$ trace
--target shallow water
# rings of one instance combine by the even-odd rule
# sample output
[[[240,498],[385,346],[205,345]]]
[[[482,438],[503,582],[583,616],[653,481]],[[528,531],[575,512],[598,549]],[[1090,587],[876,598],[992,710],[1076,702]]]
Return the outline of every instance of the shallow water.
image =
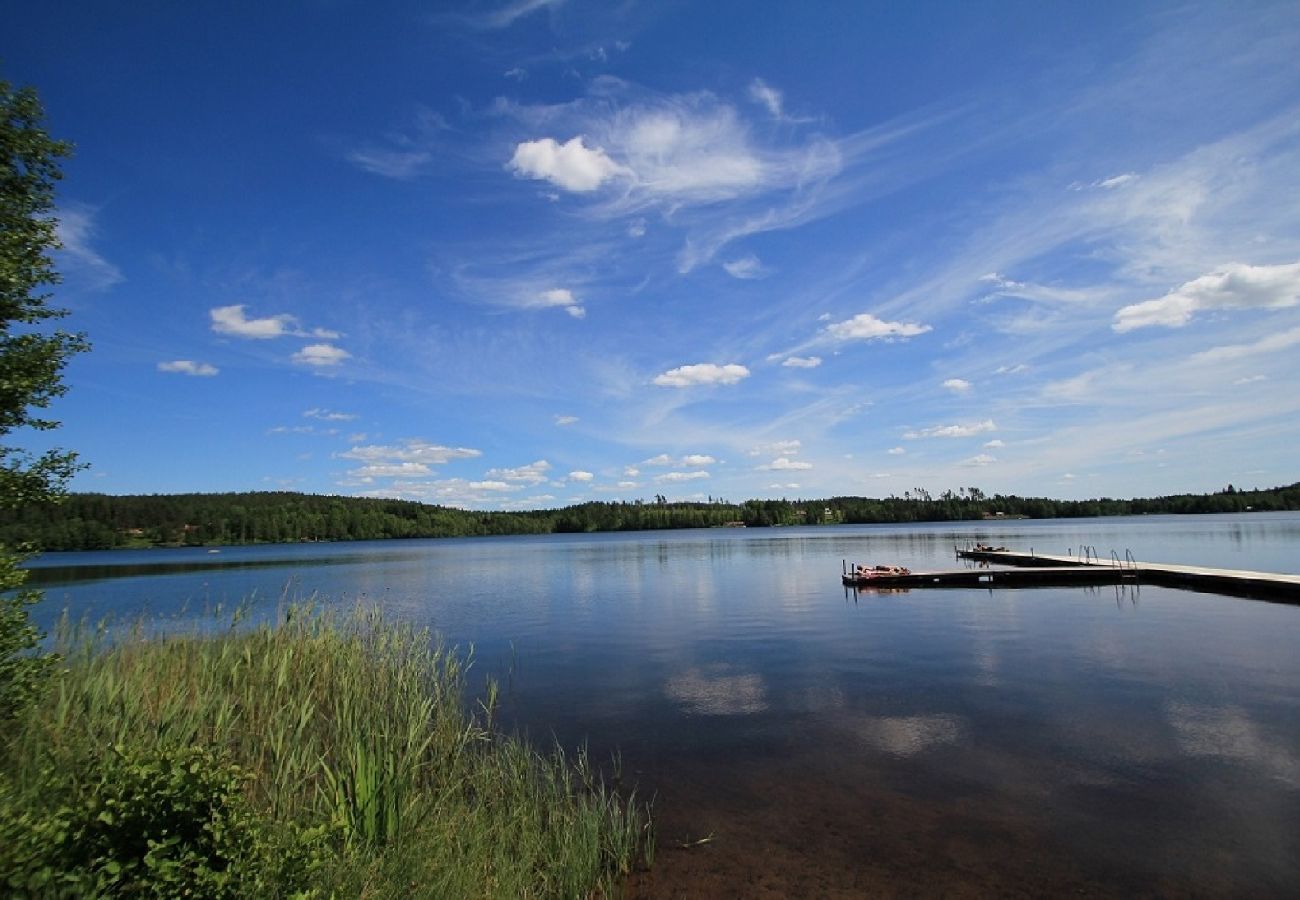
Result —
[[[585,740],[597,756],[620,748],[625,775],[655,795],[662,847],[655,871],[633,887],[657,895],[852,895],[866,893],[1126,893],[1292,895],[1300,886],[1300,607],[1147,586],[853,593],[839,586],[841,562],[900,563],[916,570],[956,567],[952,546],[975,540],[1053,554],[1093,546],[1099,555],[1294,573],[1300,570],[1300,513],[530,537],[85,554],[50,554],[35,563],[34,575],[48,593],[39,615],[47,625],[64,603],[75,614],[133,616],[143,611],[205,622],[200,610],[249,598],[253,617],[273,617],[285,597],[348,603],[361,596],[475,650],[477,671],[505,681],[507,723],[570,748]]]

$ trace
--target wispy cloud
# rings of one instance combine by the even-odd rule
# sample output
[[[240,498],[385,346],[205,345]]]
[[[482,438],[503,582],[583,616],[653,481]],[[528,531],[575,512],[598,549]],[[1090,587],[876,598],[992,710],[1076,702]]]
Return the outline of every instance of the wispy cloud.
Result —
[[[802,357],[796,356],[789,356],[782,363],[782,367],[799,368],[816,368],[820,366],[823,361],[821,357],[817,356]]]
[[[354,420],[358,418],[357,414],[345,413],[322,408],[311,408],[302,413],[302,417],[325,421],[332,421],[337,422]]]
[[[56,231],[57,237],[61,244],[61,268],[68,279],[73,280],[90,290],[104,290],[121,282],[125,279],[119,268],[110,262],[92,246],[97,232],[96,217],[98,211],[86,205],[69,205],[59,210]]]

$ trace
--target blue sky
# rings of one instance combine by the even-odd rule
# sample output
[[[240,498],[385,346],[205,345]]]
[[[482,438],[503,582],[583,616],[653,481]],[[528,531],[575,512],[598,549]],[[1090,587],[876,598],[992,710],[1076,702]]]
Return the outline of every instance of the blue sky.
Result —
[[[56,295],[95,347],[70,367],[55,440],[90,463],[73,487],[115,493],[281,489],[401,497],[474,508],[533,508],[596,499],[881,495],[962,487],[1066,497],[1129,496],[1291,483],[1300,472],[1300,7],[1293,3],[810,3],[533,0],[436,3],[319,1],[6,4],[0,74],[42,92],[51,132],[78,145],[59,194],[65,282]]]

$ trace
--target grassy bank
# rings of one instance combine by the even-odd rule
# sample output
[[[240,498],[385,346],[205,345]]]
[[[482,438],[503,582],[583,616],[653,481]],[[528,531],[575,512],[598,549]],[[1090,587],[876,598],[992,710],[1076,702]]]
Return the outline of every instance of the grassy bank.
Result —
[[[463,657],[431,645],[428,635],[362,611],[342,618],[294,609],[279,626],[211,635],[105,640],[83,635],[66,640],[64,664],[38,703],[7,729],[0,787],[0,885],[18,893],[83,895],[96,893],[176,895],[184,884],[208,895],[577,897],[616,893],[622,874],[646,861],[653,847],[644,810],[605,787],[584,756],[543,755],[491,728],[491,690],[475,716],[465,713],[466,672]]]

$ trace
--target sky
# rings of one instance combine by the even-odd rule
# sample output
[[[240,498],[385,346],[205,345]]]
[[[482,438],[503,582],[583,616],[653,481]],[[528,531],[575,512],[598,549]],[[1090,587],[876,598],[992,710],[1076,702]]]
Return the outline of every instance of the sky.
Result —
[[[1140,496],[1286,484],[1300,479],[1300,11],[1295,2],[711,2],[606,0],[20,3],[3,0],[0,77],[41,92],[50,132],[77,145],[59,189],[61,304],[94,346],[68,367],[57,433],[20,436],[26,446],[74,448],[88,465],[71,488],[109,493],[270,490],[405,498],[474,509],[534,509],[594,500],[873,496],[962,488],[1067,498]]]

